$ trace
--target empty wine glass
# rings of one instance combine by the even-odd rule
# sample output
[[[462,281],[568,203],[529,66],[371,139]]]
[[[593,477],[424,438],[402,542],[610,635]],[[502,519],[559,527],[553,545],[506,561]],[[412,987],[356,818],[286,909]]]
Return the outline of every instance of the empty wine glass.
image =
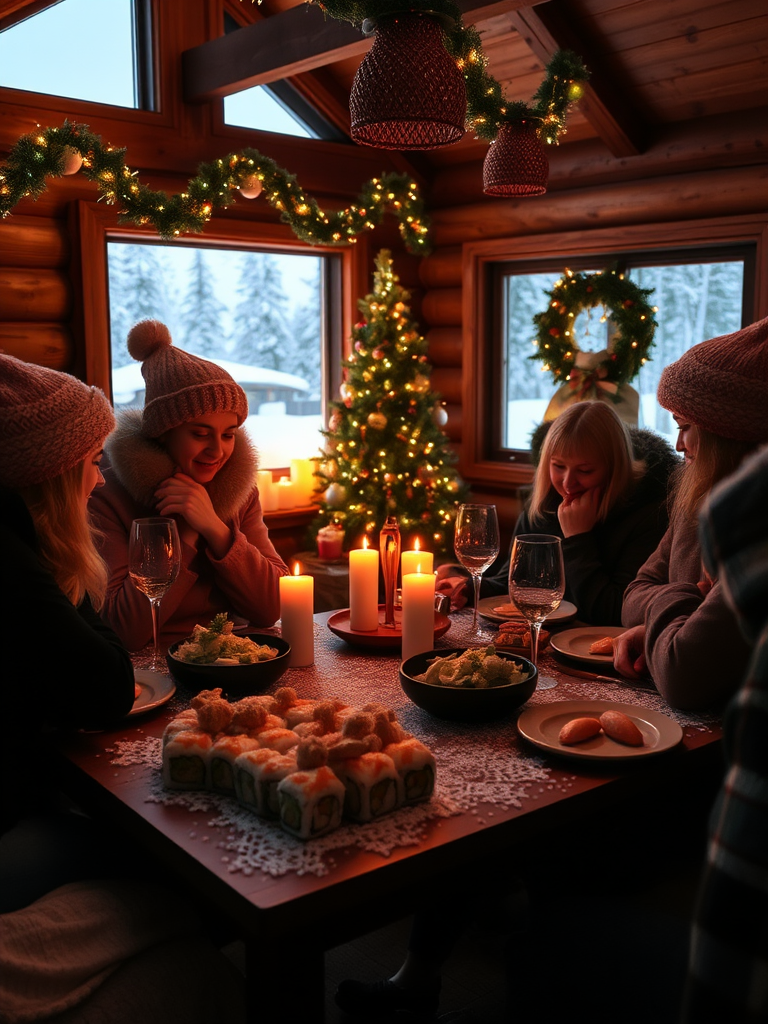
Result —
[[[470,574],[473,581],[474,599],[473,630],[477,633],[478,605],[481,575],[497,558],[500,548],[500,539],[498,519],[495,505],[481,504],[461,504],[457,514],[454,541],[454,550],[458,560]]]
[[[540,629],[545,618],[561,604],[565,589],[565,575],[561,540],[557,536],[529,534],[515,537],[510,561],[509,580],[509,593],[510,599],[530,625],[531,639],[531,662],[538,667],[538,645]],[[552,677],[539,674],[537,688],[546,689],[556,686],[558,682]]]
[[[164,667],[161,661],[158,634],[158,612],[161,599],[178,576],[181,563],[181,545],[175,520],[167,517],[151,517],[133,520],[129,543],[129,575],[136,588],[146,595],[150,602],[152,618],[154,647],[150,669],[154,671],[163,671]]]

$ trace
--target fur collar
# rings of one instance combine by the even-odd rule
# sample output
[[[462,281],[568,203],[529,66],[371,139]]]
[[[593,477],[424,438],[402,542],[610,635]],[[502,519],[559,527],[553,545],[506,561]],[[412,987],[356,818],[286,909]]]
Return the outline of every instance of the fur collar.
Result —
[[[108,460],[118,480],[134,500],[145,506],[154,507],[156,501],[154,494],[159,483],[173,474],[177,468],[157,439],[147,438],[141,431],[142,410],[126,410],[118,415],[116,428],[104,445]],[[255,486],[258,457],[257,452],[250,439],[242,430],[237,430],[233,454],[207,487],[215,512],[224,520],[230,520],[245,503]]]

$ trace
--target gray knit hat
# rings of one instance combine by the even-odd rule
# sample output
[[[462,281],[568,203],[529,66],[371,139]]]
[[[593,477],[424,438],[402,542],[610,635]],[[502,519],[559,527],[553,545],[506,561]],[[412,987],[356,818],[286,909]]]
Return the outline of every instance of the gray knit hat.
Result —
[[[142,361],[142,372],[146,385],[142,425],[143,432],[149,437],[157,437],[177,426],[211,412],[234,412],[240,426],[248,414],[247,398],[244,391],[226,370],[213,363],[173,346],[168,326],[156,320],[139,321],[130,331],[127,340],[128,351],[135,360]]]
[[[768,317],[731,334],[710,339],[690,348],[675,362],[666,367],[661,374],[657,394],[659,404],[715,435],[734,440],[760,442],[768,441]]]
[[[116,423],[108,398],[97,388],[88,386],[73,376],[0,353],[0,484],[15,489],[37,484],[60,475],[84,460],[89,453],[99,448]]]

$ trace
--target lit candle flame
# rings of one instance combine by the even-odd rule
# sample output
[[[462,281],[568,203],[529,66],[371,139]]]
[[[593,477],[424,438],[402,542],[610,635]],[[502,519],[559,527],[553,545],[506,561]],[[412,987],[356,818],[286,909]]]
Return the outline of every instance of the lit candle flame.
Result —
[[[294,566],[294,576],[298,576],[302,574],[302,570],[300,562],[296,562]]]

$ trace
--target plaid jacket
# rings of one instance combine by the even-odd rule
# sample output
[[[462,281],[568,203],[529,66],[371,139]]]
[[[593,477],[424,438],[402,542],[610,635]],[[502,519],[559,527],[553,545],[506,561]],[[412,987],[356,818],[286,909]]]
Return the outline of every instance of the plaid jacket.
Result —
[[[755,1024],[768,1022],[768,447],[763,449],[713,492],[700,517],[702,548],[707,568],[719,577],[747,639],[756,645],[744,683],[728,708],[723,729],[728,770],[711,817],[708,855],[693,926],[689,970],[682,1016],[684,1024],[708,1024],[712,1021]],[[728,671],[727,663],[712,670]]]

